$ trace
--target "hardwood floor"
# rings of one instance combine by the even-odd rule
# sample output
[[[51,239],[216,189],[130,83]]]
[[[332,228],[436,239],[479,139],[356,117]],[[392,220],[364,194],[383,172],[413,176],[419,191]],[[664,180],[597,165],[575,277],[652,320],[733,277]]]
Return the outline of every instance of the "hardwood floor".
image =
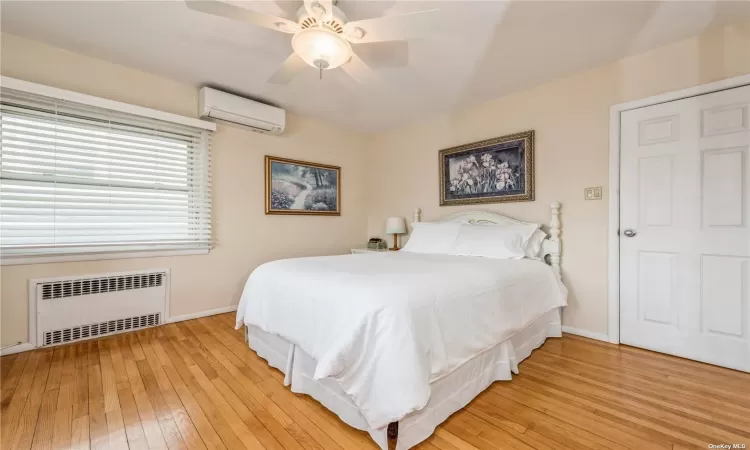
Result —
[[[233,330],[233,314],[224,314],[81,343],[3,357],[1,361],[1,449],[54,448],[164,448],[297,450],[323,449],[352,450],[376,448],[367,435],[343,424],[334,415],[307,396],[293,394],[282,385],[283,376],[245,346],[241,331]],[[496,382],[466,408],[450,417],[420,449],[438,450],[553,449],[604,449],[619,450],[708,448],[712,444],[750,444],[750,375],[632,348],[567,335],[561,339],[551,339],[520,366],[521,374],[509,382]]]

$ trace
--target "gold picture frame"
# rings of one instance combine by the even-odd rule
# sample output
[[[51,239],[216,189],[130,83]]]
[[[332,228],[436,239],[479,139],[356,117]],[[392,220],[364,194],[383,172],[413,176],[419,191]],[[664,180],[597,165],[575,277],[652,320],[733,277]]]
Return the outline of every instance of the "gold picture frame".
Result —
[[[292,215],[308,215],[341,216],[341,167],[265,155],[265,214]]]
[[[534,201],[534,130],[522,132],[445,149],[439,151],[439,172],[440,206],[462,205]]]

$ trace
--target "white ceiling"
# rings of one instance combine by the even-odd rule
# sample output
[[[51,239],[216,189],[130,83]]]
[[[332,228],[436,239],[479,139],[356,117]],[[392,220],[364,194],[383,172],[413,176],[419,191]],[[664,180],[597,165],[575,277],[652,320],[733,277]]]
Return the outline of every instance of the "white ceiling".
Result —
[[[337,4],[351,20],[436,8],[440,8],[442,20],[431,37],[410,41],[409,65],[405,68],[377,70],[374,81],[362,86],[337,69],[325,72],[321,81],[313,68],[284,87],[266,83],[267,79],[291,52],[290,36],[189,10],[181,1],[5,1],[0,2],[2,31],[196,85],[211,85],[283,107],[291,111],[361,131],[378,131],[430,115],[446,113],[469,103],[497,97],[698,34],[707,27],[729,23],[750,15],[750,1],[678,1],[656,2],[622,1],[585,2],[571,1],[366,1],[342,0]],[[292,18],[302,0],[237,2],[245,7]]]

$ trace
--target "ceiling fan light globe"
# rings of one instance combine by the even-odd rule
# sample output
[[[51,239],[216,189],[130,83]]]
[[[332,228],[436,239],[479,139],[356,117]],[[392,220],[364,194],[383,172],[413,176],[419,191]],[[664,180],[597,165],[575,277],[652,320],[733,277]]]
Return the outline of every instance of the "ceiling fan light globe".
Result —
[[[292,46],[296,54],[309,65],[318,69],[321,68],[320,61],[325,61],[327,65],[324,70],[332,69],[340,66],[345,63],[351,58],[352,50],[349,42],[339,34],[323,27],[314,27],[301,30],[292,38]]]

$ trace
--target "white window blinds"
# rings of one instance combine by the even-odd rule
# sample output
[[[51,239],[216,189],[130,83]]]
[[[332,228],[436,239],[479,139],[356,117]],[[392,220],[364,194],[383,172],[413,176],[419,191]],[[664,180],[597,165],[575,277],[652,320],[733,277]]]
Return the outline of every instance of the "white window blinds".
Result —
[[[211,245],[210,131],[203,129],[110,110],[0,87],[0,251],[2,257],[170,249],[208,249]]]

